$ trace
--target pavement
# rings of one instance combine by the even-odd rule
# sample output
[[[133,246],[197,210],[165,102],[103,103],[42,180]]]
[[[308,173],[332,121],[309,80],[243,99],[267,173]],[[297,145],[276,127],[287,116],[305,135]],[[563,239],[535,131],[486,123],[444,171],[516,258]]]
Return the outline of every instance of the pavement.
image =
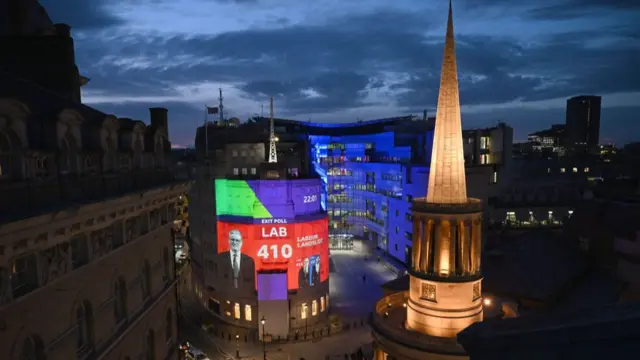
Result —
[[[371,331],[367,323],[367,318],[382,295],[381,284],[394,279],[396,275],[383,260],[378,262],[370,255],[366,261],[363,253],[344,250],[331,250],[332,270],[330,277],[330,312],[339,316],[345,324],[356,322],[358,326],[331,336],[304,342],[281,344],[267,344],[265,348],[268,360],[297,360],[301,358],[308,360],[326,360],[327,356],[331,359],[344,359],[344,355],[355,351],[361,347],[367,352],[372,347]],[[180,328],[182,340],[190,341],[193,345],[207,354],[211,360],[234,359],[238,349],[241,359],[264,359],[262,343],[245,343],[241,341],[237,347],[234,341],[229,342],[209,335],[193,320],[198,318],[197,313],[201,307],[196,301],[185,294],[182,301]],[[362,282],[365,275],[366,281]]]

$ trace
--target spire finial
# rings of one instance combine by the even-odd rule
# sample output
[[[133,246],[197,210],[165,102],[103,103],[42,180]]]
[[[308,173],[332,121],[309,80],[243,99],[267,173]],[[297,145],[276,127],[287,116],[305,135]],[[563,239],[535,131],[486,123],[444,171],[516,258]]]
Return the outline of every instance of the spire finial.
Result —
[[[432,203],[457,204],[467,202],[466,183],[462,137],[460,106],[455,47],[452,7],[452,1],[450,0],[441,77],[436,117],[431,163],[427,193],[427,201]]]

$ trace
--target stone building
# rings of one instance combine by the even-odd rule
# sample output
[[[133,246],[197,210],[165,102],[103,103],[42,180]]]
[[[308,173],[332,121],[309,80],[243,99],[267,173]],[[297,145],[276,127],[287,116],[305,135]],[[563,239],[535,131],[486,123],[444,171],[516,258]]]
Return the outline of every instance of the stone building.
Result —
[[[169,161],[170,145],[167,128],[167,109],[151,108],[151,125],[106,114],[82,104],[79,100],[81,80],[78,76],[74,56],[60,57],[60,61],[52,62],[60,43],[74,50],[66,25],[52,26],[41,32],[8,32],[0,41],[0,48],[8,43],[49,46],[52,57],[28,57],[39,52],[25,46],[12,54],[1,51],[0,72],[0,359],[64,360],[73,359],[173,359],[177,357],[177,293],[171,230],[178,198],[188,190],[188,183],[174,180]],[[56,77],[75,80],[58,87],[44,71],[27,76],[25,66],[16,67],[20,59],[34,66],[46,62]],[[9,1],[11,11],[27,11],[21,6],[32,6],[36,1]],[[14,24],[14,28],[24,28],[23,24]]]

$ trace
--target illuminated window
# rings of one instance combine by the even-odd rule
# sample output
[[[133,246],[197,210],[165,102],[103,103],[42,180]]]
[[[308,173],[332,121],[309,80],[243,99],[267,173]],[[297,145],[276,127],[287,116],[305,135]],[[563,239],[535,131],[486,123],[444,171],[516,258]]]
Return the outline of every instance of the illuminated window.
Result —
[[[245,320],[247,321],[251,321],[252,319],[252,313],[251,306],[249,305],[245,305]]]
[[[234,317],[236,320],[240,319],[241,315],[240,314],[240,305],[239,303],[235,303],[234,306]]]
[[[550,173],[551,171],[550,167],[549,169],[548,167],[547,172]]]
[[[239,172],[238,168],[234,168],[233,170],[233,174],[236,175],[240,174],[239,173]]]
[[[590,171],[589,167],[585,167],[584,170],[585,173],[588,173]]]
[[[251,174],[254,175],[256,174],[256,168],[251,168]]]
[[[248,171],[247,172],[247,168],[242,168],[241,172],[242,172],[243,175],[247,175]]]
[[[480,158],[481,162],[481,164],[487,164],[488,162],[488,155],[486,154],[481,154]]]
[[[480,148],[483,149],[488,149],[490,144],[490,138],[488,137],[484,137],[484,136],[480,138]]]
[[[565,168],[561,168],[560,171],[561,173],[565,173]]]
[[[498,180],[498,176],[497,171],[494,171],[493,173],[492,182],[493,184],[497,184]]]
[[[579,170],[575,167],[573,167],[572,171],[575,173],[579,172],[577,171]]]
[[[325,310],[325,298],[323,297],[320,298],[321,302],[320,300],[321,306],[321,312],[324,312]]]
[[[238,155],[238,152],[235,150],[232,151],[232,156],[235,157],[239,156]]]
[[[313,300],[312,303],[312,316],[316,316],[318,311],[318,306],[316,305],[318,305],[316,300]]]
[[[301,309],[301,319],[307,319],[308,306],[307,303],[303,303]]]

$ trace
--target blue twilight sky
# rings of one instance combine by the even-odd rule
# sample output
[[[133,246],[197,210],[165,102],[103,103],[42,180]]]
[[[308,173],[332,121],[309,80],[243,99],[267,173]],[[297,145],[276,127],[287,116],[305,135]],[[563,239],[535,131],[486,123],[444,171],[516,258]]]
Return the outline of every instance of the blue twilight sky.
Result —
[[[347,122],[410,114],[435,113],[448,1],[440,0],[41,0],[53,21],[71,24],[76,44],[76,57],[81,73],[92,80],[83,89],[83,101],[103,111],[148,122],[147,107],[164,106],[169,109],[171,141],[177,145],[191,145],[197,124],[202,124],[204,104],[216,105],[219,86],[224,90],[226,115],[244,119],[268,109],[268,96],[275,96],[276,117],[327,122]],[[492,126],[499,120],[514,126],[516,139],[524,139],[527,133],[563,122],[566,97],[581,94],[603,95],[601,142],[624,143],[640,139],[640,0],[453,0],[464,128]]]

